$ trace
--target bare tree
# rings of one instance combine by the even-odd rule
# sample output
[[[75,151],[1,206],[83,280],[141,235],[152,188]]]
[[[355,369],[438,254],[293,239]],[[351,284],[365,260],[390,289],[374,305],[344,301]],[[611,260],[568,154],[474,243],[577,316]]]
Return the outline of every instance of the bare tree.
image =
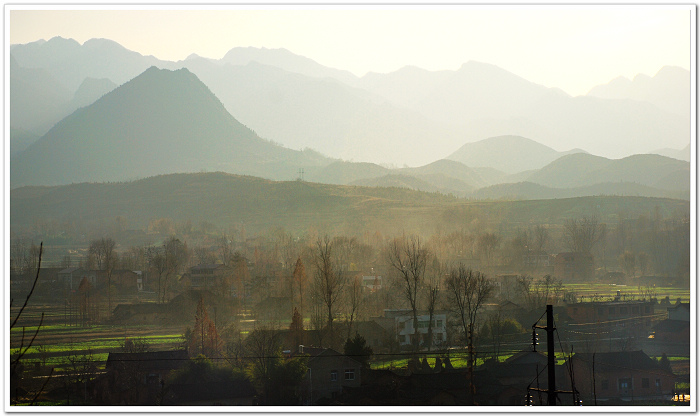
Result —
[[[315,291],[325,306],[327,313],[327,322],[330,331],[333,333],[334,308],[342,292],[345,283],[342,274],[333,263],[332,256],[332,247],[331,240],[327,235],[322,239],[318,239],[316,242],[313,259],[315,270],[315,277],[314,281]]]
[[[567,219],[564,224],[564,228],[563,241],[566,247],[572,252],[578,252],[590,254],[597,243],[603,239],[606,233],[606,228],[605,224],[599,223],[598,216],[594,215],[590,217],[583,216],[581,219]]]
[[[266,327],[260,327],[255,329],[249,334],[245,340],[245,346],[248,357],[252,360],[253,367],[258,374],[263,375],[269,375],[275,360],[279,352],[280,348],[279,340],[276,336],[276,331]]]
[[[111,288],[112,284],[111,280],[112,272],[116,265],[117,259],[117,255],[115,250],[116,244],[113,239],[104,237],[100,239],[92,241],[89,247],[89,254],[95,258],[97,267],[98,269],[106,272],[107,278],[107,287],[108,309],[110,315],[112,310],[111,305]]]
[[[317,336],[317,342],[319,347],[323,347],[323,341],[325,337],[325,330],[326,320],[322,311],[322,306],[316,295],[314,295],[312,301],[310,322],[312,328]]]
[[[231,263],[234,254],[233,245],[231,238],[224,233],[218,240],[219,248],[220,259],[224,265],[228,265]]]
[[[423,283],[428,255],[428,251],[423,245],[419,237],[415,235],[408,237],[404,236],[397,238],[390,242],[387,250],[387,254],[389,265],[398,273],[402,286],[402,290],[404,297],[408,302],[411,308],[413,316],[413,323],[414,333],[411,337],[414,350],[418,350],[419,342],[417,334],[418,319],[417,315],[419,298],[418,298],[419,290]]]
[[[555,304],[563,289],[563,285],[561,279],[554,278],[550,275],[546,275],[539,279],[534,279],[530,276],[518,276],[516,283],[519,292],[526,306],[530,309],[535,309],[544,308],[545,304]]]
[[[434,255],[427,270],[423,291],[425,293],[426,305],[429,317],[429,322],[427,334],[428,342],[427,341],[428,350],[430,351],[433,345],[433,318],[438,303],[438,299],[440,292],[440,285],[447,267],[437,259]]]
[[[341,271],[345,272],[350,270],[350,266],[353,262],[357,250],[359,245],[355,238],[349,238],[345,236],[335,236],[332,241],[332,245],[336,267]]]
[[[501,240],[499,236],[494,233],[484,233],[480,234],[477,240],[477,246],[486,267],[490,267],[494,265],[494,255],[496,250],[500,244]]]
[[[357,319],[362,301],[362,283],[361,276],[354,276],[350,285],[348,293],[348,307],[347,338],[349,339],[352,334],[353,323]]]
[[[157,300],[162,303],[166,302],[168,291],[168,283],[171,278],[178,274],[188,261],[189,253],[187,246],[175,237],[171,237],[161,247],[153,246],[147,247],[146,252],[150,271],[156,276],[157,284]]]
[[[619,256],[619,261],[620,265],[623,269],[628,277],[634,277],[636,269],[635,258],[635,254],[630,251],[626,251]]]
[[[535,252],[536,258],[535,270],[539,267],[540,254],[545,248],[549,242],[550,238],[548,229],[542,225],[537,225],[534,229],[532,239],[532,247]]]
[[[157,289],[156,300],[161,303],[161,289],[163,276],[165,275],[167,267],[164,250],[160,247],[151,246],[146,248],[146,256],[148,260],[148,265],[151,275],[156,275]]]
[[[453,312],[457,314],[466,337],[471,327],[474,331],[479,311],[492,292],[492,286],[484,274],[477,271],[473,271],[460,264],[459,266],[451,269],[448,277],[446,286],[449,293],[449,304],[451,305]]]
[[[181,272],[182,268],[186,265],[189,258],[189,251],[186,244],[174,237],[170,237],[164,245],[166,269],[163,290],[163,298],[162,302],[168,301],[168,284],[172,278]]]
[[[10,375],[10,382],[12,391],[15,392],[15,401],[17,401],[18,384],[20,380],[23,367],[21,360],[32,346],[43,324],[44,316],[44,312],[42,312],[38,325],[32,337],[25,347],[25,328],[22,326],[22,336],[20,340],[20,344],[15,353],[11,358]],[[32,286],[16,316],[11,322],[10,329],[16,326],[29,302],[36,287],[40,274],[43,249],[43,241],[38,248],[36,267],[36,274]],[[31,403],[32,405],[42,392],[53,375],[53,367],[47,379],[35,396]],[[10,299],[10,308],[12,308],[14,299]]]
[[[649,267],[650,257],[646,252],[640,252],[637,256],[638,264],[639,262],[640,275],[642,276],[646,275],[647,272]]]

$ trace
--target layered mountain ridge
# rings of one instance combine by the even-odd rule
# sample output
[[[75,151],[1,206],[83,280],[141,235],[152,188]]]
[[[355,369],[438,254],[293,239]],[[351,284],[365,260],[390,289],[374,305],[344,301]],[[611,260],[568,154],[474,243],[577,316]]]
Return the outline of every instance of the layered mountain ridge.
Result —
[[[284,50],[235,49],[219,61],[193,56],[177,64],[135,54],[108,40],[95,40],[82,45],[70,40],[55,40],[11,47],[12,129],[11,186],[123,181],[176,172],[222,171],[279,180],[301,179],[342,185],[400,187],[472,198],[533,197],[563,197],[598,194],[625,194],[689,198],[690,163],[653,154],[612,158],[596,156],[558,140],[556,148],[545,144],[540,136],[500,135],[466,143],[456,124],[477,130],[498,107],[511,119],[494,121],[490,126],[536,126],[532,118],[511,115],[533,113],[533,108],[557,108],[547,117],[580,112],[579,118],[594,113],[600,128],[629,111],[653,124],[664,115],[650,101],[589,96],[571,97],[555,89],[542,87],[488,64],[469,62],[457,71],[428,71],[409,67],[391,74],[369,74],[362,78],[322,66]],[[54,91],[53,109],[58,112],[78,108],[40,136],[24,125],[34,118],[27,104],[49,91]],[[126,62],[107,69],[92,61],[77,73],[67,63],[72,59],[89,61],[111,54],[107,67],[120,55]],[[387,154],[400,158],[411,155],[414,167],[390,168],[377,164]],[[119,72],[121,77],[154,59],[158,65],[151,66],[118,86],[109,73]],[[493,83],[508,86],[478,106],[462,97],[486,97]],[[88,74],[70,90],[62,83],[80,78],[82,71]],[[673,132],[660,122],[650,133]],[[33,80],[43,80],[47,88],[28,88]],[[508,101],[508,91],[521,91],[522,95]],[[546,123],[552,129],[568,120]],[[352,155],[344,161],[331,158],[338,155]],[[651,127],[641,124],[631,129],[635,131]],[[457,139],[461,144],[443,152]],[[402,88],[407,84],[417,84],[415,89]],[[453,116],[441,113],[448,106]],[[287,140],[276,140],[282,132]],[[40,66],[52,63],[52,70]]]
[[[689,101],[689,90],[683,86],[690,73],[679,68],[663,69],[647,80],[646,93],[623,97],[600,98],[606,94],[593,92],[587,96],[571,97],[556,88],[547,88],[530,82],[493,65],[471,61],[455,71],[429,71],[409,67],[387,74],[371,74],[358,78],[346,71],[328,68],[284,49],[234,48],[220,60],[195,57],[179,62],[162,61],[127,50],[114,42],[102,39],[90,40],[81,45],[73,40],[56,38],[48,41],[12,46],[11,54],[18,64],[13,72],[43,68],[72,94],[86,77],[110,79],[116,86],[126,82],[153,65],[166,69],[187,68],[201,79],[236,118],[265,138],[295,149],[310,147],[336,158],[366,162],[418,166],[443,158],[466,143],[503,135],[530,137],[558,151],[580,147],[594,154],[615,158],[667,148],[680,149],[688,144],[690,111],[671,111],[668,102]],[[44,132],[27,125],[14,126],[41,136]]]

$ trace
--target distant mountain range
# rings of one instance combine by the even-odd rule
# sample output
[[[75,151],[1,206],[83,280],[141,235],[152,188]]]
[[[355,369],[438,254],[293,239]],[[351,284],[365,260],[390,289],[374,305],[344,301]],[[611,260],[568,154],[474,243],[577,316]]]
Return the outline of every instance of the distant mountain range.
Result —
[[[371,74],[358,78],[346,71],[329,68],[283,49],[234,48],[221,59],[207,59],[193,55],[181,62],[162,61],[127,50],[109,39],[93,39],[82,44],[70,39],[55,38],[51,40],[11,46],[12,77],[22,78],[30,71],[42,70],[54,80],[42,79],[50,84],[40,92],[63,91],[51,109],[16,107],[24,117],[21,124],[13,114],[11,127],[41,136],[55,123],[74,110],[64,100],[72,100],[85,78],[111,81],[115,86],[127,82],[151,66],[167,69],[187,68],[205,83],[235,118],[265,138],[294,149],[313,148],[331,157],[354,161],[419,166],[446,157],[464,144],[491,137],[507,135],[535,138],[539,143],[560,151],[581,147],[594,154],[617,158],[664,148],[680,149],[688,144],[690,115],[679,102],[689,102],[689,72],[679,68],[665,68],[653,77],[638,76],[629,88],[595,87],[587,96],[571,97],[560,90],[540,86],[492,65],[475,62],[465,63],[458,71],[430,71],[409,67],[387,74]],[[13,103],[24,100],[13,92]],[[18,93],[30,95],[30,90],[17,89]],[[33,102],[32,95],[23,102]]]
[[[591,89],[587,95],[606,99],[633,100],[649,102],[670,113],[686,117],[690,112],[690,103],[688,92],[691,88],[689,71],[673,66],[663,67],[653,78],[643,74],[636,75],[632,81],[621,76],[604,85],[600,85]]]
[[[625,121],[621,105],[661,112],[648,101],[586,97],[571,98],[556,90],[543,88],[487,64],[468,63],[458,71],[429,72],[412,67],[386,75],[370,74],[360,79],[282,50],[234,49],[220,61],[193,56],[179,63],[157,62],[158,66],[151,66],[123,82],[127,74],[156,59],[131,52],[110,41],[92,41],[81,45],[72,40],[54,39],[11,48],[11,187],[76,183],[126,181],[170,173],[216,171],[256,176],[276,180],[292,180],[298,177],[311,181],[341,185],[406,188],[472,198],[557,198],[590,195],[634,195],[690,199],[690,163],[656,154],[640,154],[617,159],[595,156],[577,148],[563,152],[534,140],[513,134],[496,136],[456,146],[449,152],[439,153],[458,135],[451,118],[428,109],[441,107],[440,96],[471,115],[464,117],[468,124],[483,119],[500,106],[503,112],[520,111],[535,101],[561,100],[561,114],[594,108],[585,103],[601,103],[595,111],[607,109]],[[401,158],[406,155],[431,161],[415,167],[391,168],[362,160],[364,154],[373,154],[375,161],[388,154]],[[258,128],[269,133],[276,129],[297,141],[294,147],[269,140]],[[479,107],[463,98],[486,96],[490,88],[494,95]],[[353,154],[358,162],[335,159],[338,154]],[[688,149],[658,151],[683,156]],[[518,95],[502,105],[507,90]],[[80,69],[68,65],[71,61],[85,63]],[[52,126],[50,118],[67,114]],[[44,133],[36,133],[40,125],[51,127]],[[403,88],[413,82],[417,87],[413,90]],[[105,59],[105,65],[99,65],[94,59]],[[404,99],[403,107],[391,102]],[[487,80],[482,86],[474,80]]]
[[[262,139],[230,115],[221,103],[197,77],[186,69],[171,71],[152,67],[140,75],[107,94],[92,104],[78,110],[58,123],[45,135],[17,156],[11,163],[11,179],[13,187],[25,185],[48,185],[78,182],[102,182],[130,180],[167,173],[217,170],[275,178],[294,179],[296,171],[301,168],[311,169],[331,162],[313,151],[301,152],[285,148]]]

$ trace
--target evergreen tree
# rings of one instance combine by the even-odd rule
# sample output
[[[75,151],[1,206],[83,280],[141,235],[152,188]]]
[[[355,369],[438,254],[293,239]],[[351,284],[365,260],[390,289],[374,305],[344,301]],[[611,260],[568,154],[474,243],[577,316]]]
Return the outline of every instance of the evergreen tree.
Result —
[[[357,333],[352,339],[348,338],[345,344],[344,349],[344,354],[355,359],[360,362],[366,367],[369,365],[369,360],[373,352],[372,348],[366,344],[366,339]]]

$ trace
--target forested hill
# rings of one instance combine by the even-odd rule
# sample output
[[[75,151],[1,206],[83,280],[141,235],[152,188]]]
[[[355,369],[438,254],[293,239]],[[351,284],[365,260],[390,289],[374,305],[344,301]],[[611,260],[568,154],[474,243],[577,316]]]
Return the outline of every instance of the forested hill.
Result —
[[[517,201],[470,201],[440,194],[414,191],[402,188],[382,188],[320,184],[300,181],[278,182],[252,177],[217,172],[163,175],[130,182],[114,183],[86,183],[48,187],[22,187],[11,191],[11,224],[13,231],[31,228],[39,221],[44,223],[77,224],[83,227],[98,226],[113,222],[119,216],[128,219],[129,229],[144,229],[152,219],[168,218],[174,221],[190,221],[195,224],[205,221],[224,227],[234,224],[243,224],[249,232],[258,232],[281,226],[292,232],[303,233],[313,229],[321,232],[358,234],[377,231],[390,234],[404,231],[431,234],[437,229],[456,230],[472,225],[474,221],[503,230],[512,229],[534,223],[560,224],[567,218],[596,214],[605,222],[615,223],[620,213],[625,213],[631,218],[651,214],[658,208],[662,215],[688,216],[690,202],[672,199],[639,197],[589,197],[547,200]]]

